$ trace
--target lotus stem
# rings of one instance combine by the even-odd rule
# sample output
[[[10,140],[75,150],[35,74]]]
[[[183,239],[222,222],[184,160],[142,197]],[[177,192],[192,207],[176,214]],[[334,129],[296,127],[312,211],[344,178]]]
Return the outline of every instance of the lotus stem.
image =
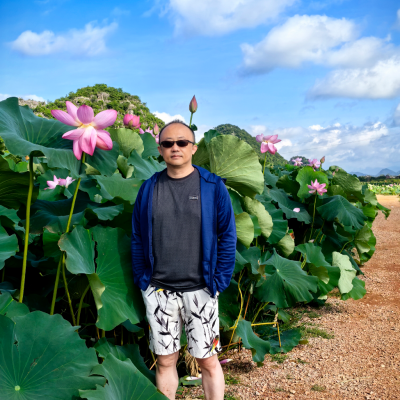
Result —
[[[84,298],[88,291],[90,287],[90,283],[86,288],[81,297],[78,309],[77,319],[76,321],[76,325],[79,325],[80,317],[81,313],[82,305]]]
[[[30,209],[33,190],[33,157],[34,156],[30,155],[29,160],[29,185],[27,201],[26,210],[26,222],[25,229],[24,248],[23,261],[21,281],[19,300],[20,303],[22,303],[23,299],[25,283],[26,270],[27,260],[28,244],[29,240],[30,220]]]
[[[262,311],[269,302],[265,302],[267,303],[264,303],[264,305],[260,305],[259,309],[256,314],[254,318],[253,319],[252,324],[254,323],[260,311]]]
[[[75,317],[71,300],[68,288],[68,285],[65,273],[65,253],[63,253],[62,258],[62,270],[63,278],[65,289],[65,293],[66,293],[70,309],[73,325],[76,326],[76,324]]]
[[[317,195],[315,195],[314,208],[313,214],[313,218],[311,228],[311,233],[309,239],[310,240],[311,240],[313,232],[313,227],[315,215],[315,210]]]
[[[62,260],[62,255],[60,255],[60,259],[58,265],[57,270],[55,283],[53,293],[52,303],[51,304],[50,315],[53,315],[54,313],[55,304],[57,293],[58,286],[59,282],[59,277],[61,268]]]
[[[264,177],[265,166],[266,164],[266,160],[268,152],[266,152],[264,162],[263,171],[263,175]]]
[[[189,126],[190,127],[191,127],[193,114],[192,112],[191,114]]]
[[[244,319],[245,319],[245,315],[246,317],[248,307],[251,294],[250,291],[248,297],[248,298],[246,306],[245,311],[243,318]]]
[[[236,321],[235,322],[235,326],[234,324],[233,330],[228,347],[226,351],[230,350],[229,349],[229,347],[232,342],[233,337],[238,323],[240,318],[243,307],[243,297],[242,293],[240,289],[240,281],[242,277],[242,275],[241,275],[238,282],[238,289],[240,294],[241,300],[241,304],[239,313]]]

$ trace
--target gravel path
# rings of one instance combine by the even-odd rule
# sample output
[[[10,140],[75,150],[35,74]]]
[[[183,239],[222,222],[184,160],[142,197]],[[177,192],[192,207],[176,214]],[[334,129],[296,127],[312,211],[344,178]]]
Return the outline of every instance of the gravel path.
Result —
[[[328,297],[327,306],[317,309],[306,306],[298,310],[308,311],[300,320],[311,328],[319,328],[329,334],[333,334],[334,338],[311,337],[308,344],[298,346],[288,353],[286,359],[279,363],[267,357],[263,367],[257,368],[251,357],[250,351],[244,349],[240,354],[234,351],[228,356],[235,360],[224,366],[225,374],[238,379],[240,383],[226,386],[226,399],[318,399],[400,399],[400,222],[400,207],[399,196],[378,196],[378,201],[392,210],[388,219],[380,212],[373,225],[373,230],[377,240],[376,252],[372,258],[363,268],[364,276],[358,276],[366,282],[367,293],[363,299],[342,301],[334,296]],[[203,398],[201,388],[188,390],[184,397],[188,399]]]

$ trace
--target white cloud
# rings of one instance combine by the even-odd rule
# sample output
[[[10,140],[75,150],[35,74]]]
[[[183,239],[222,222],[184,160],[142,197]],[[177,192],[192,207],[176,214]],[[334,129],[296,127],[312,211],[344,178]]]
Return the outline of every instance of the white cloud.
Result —
[[[205,0],[198,1],[187,0],[169,0],[168,6],[164,9],[163,14],[167,13],[171,17],[175,27],[175,34],[212,36],[225,34],[243,28],[252,28],[268,21],[274,18],[278,15],[287,7],[296,2],[296,0]]]
[[[400,103],[399,103],[393,115],[393,125],[396,126],[400,126]]]
[[[373,68],[363,68],[343,69],[332,71],[323,79],[319,81],[312,87],[308,94],[308,98],[314,99],[319,98],[344,97],[351,98],[368,98],[373,99],[388,98],[392,98],[400,95],[400,57],[393,57],[387,60],[379,61]]]
[[[184,117],[183,116],[179,114],[173,115],[171,115],[165,112],[159,112],[157,111],[153,113],[156,117],[160,119],[166,123],[168,123],[176,119],[186,122]]]
[[[130,10],[126,9],[123,9],[119,7],[115,7],[112,11],[112,15],[117,16],[115,17],[128,16],[130,15]]]
[[[266,73],[277,67],[292,68],[297,68],[307,63],[344,68],[359,67],[372,67],[380,60],[389,58],[395,55],[400,55],[400,49],[390,44],[390,37],[383,39],[372,37],[365,37],[358,39],[358,27],[351,21],[344,18],[338,19],[317,15],[311,16],[305,15],[301,16],[297,15],[290,18],[282,25],[273,28],[263,40],[256,45],[242,44],[241,48],[244,56],[242,68],[242,73]]]
[[[90,57],[99,55],[106,52],[107,49],[105,41],[106,37],[118,27],[117,23],[112,23],[103,27],[98,27],[91,23],[87,23],[83,29],[72,29],[64,34],[55,34],[54,32],[46,30],[41,33],[36,33],[29,30],[22,32],[16,40],[11,43],[11,48],[15,51],[28,56],[37,56],[48,55],[58,53],[65,53],[80,56],[85,56]]]
[[[1,94],[0,92],[0,101],[2,101],[10,97],[16,97],[21,98],[25,100],[33,100],[37,101],[46,102],[46,100],[42,97],[33,94],[23,95],[17,95]]]

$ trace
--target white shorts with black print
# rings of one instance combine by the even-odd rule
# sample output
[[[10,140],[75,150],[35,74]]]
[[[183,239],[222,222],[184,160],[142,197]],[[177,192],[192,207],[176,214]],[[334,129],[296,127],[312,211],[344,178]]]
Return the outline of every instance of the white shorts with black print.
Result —
[[[206,288],[190,292],[175,292],[157,288],[150,284],[146,291],[141,291],[146,308],[146,313],[150,328],[150,348],[152,352],[158,355],[166,355],[173,354],[181,348],[180,341],[182,329],[182,324],[184,324],[188,345],[188,350],[191,355],[197,358],[207,358],[216,354],[221,348],[219,337],[218,292],[216,296],[212,297],[210,291]]]

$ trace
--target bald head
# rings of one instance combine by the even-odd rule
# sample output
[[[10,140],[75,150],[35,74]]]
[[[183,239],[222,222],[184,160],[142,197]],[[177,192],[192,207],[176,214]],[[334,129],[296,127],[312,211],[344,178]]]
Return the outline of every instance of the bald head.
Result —
[[[161,136],[163,136],[163,140],[167,140],[169,134],[178,131],[185,137],[189,140],[195,142],[195,134],[193,130],[185,123],[179,120],[173,120],[167,124],[160,130],[159,137],[159,143],[161,143]],[[188,135],[189,132],[189,137]]]

